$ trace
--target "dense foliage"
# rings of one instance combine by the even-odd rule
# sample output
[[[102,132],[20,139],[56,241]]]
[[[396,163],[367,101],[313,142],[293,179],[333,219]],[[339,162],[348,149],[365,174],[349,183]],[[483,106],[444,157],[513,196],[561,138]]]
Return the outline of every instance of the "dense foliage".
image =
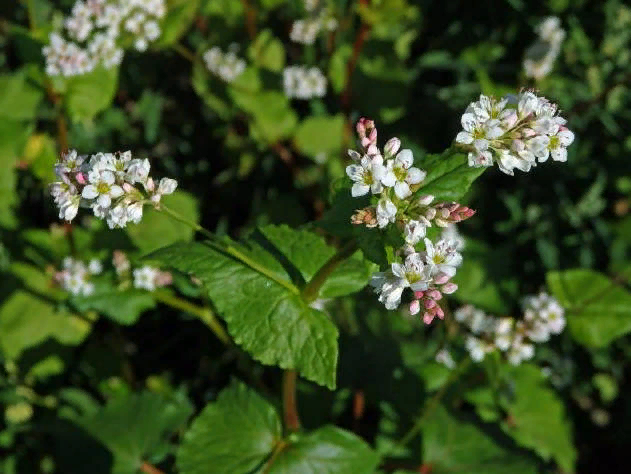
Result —
[[[0,4],[0,400],[0,471],[8,473],[444,473],[627,472],[629,361],[631,357],[631,202],[631,8],[619,0],[448,2],[411,0],[22,0]]]

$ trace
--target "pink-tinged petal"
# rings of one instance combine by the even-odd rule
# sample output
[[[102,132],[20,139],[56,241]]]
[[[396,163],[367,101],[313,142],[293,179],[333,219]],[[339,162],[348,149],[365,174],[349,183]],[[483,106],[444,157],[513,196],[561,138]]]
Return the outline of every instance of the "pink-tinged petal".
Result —
[[[426,175],[426,172],[415,167],[413,167],[408,170],[407,178],[406,176],[406,182],[410,184],[417,184],[421,182],[425,179]]]
[[[431,324],[434,318],[434,315],[428,312],[425,312],[423,316],[423,322],[428,325]]]
[[[415,300],[410,303],[409,310],[411,315],[415,315],[419,313],[420,311],[420,304],[418,300]]]
[[[404,149],[398,153],[396,157],[396,161],[401,164],[403,168],[408,169],[413,163],[413,154],[411,150],[409,149]]]
[[[93,185],[89,185],[85,187],[84,187],[81,196],[86,199],[92,199],[96,198],[99,194],[97,188]]]
[[[362,196],[368,193],[370,189],[370,186],[361,182],[358,182],[353,185],[351,189],[351,193],[352,197],[357,197]]]

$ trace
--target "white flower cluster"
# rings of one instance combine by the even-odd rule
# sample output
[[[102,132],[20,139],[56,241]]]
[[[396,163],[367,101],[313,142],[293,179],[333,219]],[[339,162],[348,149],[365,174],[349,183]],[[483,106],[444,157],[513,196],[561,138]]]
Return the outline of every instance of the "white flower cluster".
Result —
[[[327,88],[327,79],[317,67],[299,66],[295,65],[286,67],[283,71],[283,83],[285,94],[288,98],[293,98],[306,100],[315,97],[325,97]]]
[[[413,165],[413,155],[410,149],[400,150],[401,142],[397,137],[387,141],[382,152],[377,145],[377,131],[373,121],[363,118],[356,124],[363,151],[348,150],[348,154],[356,162],[346,167],[346,173],[354,183],[351,189],[351,196],[356,197],[368,194],[379,195],[377,204],[357,211],[350,219],[353,224],[384,228],[395,222],[401,231],[405,244],[396,254],[402,258],[402,262],[394,262],[387,271],[376,273],[370,282],[387,309],[395,309],[399,306],[403,292],[407,287],[413,291],[414,297],[410,305],[410,314],[418,314],[423,308],[423,321],[429,325],[435,317],[443,318],[444,314],[438,303],[442,295],[455,292],[458,286],[450,282],[462,260],[457,248],[460,244],[454,241],[442,239],[435,243],[425,237],[427,228],[433,224],[446,228],[452,223],[459,222],[472,216],[474,211],[459,204],[445,202],[431,205],[435,196],[426,195],[414,199],[413,194],[427,174]],[[415,249],[422,239],[424,244],[423,249]]]
[[[90,276],[100,274],[103,270],[101,262],[95,259],[91,260],[87,265],[83,262],[70,257],[65,257],[62,263],[62,270],[55,273],[55,281],[65,290],[76,296],[90,296],[94,291],[94,285],[90,280]]]
[[[204,61],[208,70],[226,82],[232,82],[243,73],[246,67],[246,62],[242,59],[238,57],[234,51],[229,51],[225,54],[219,47],[214,46],[203,54]]]
[[[486,353],[498,349],[506,354],[508,361],[514,365],[518,365],[524,360],[529,360],[534,356],[535,350],[534,343],[547,342],[552,334],[560,334],[565,326],[564,310],[554,298],[544,292],[537,296],[529,296],[524,299],[524,316],[522,321],[509,317],[498,318],[487,314],[483,311],[469,305],[464,306],[455,311],[454,316],[456,320],[468,328],[470,334],[466,337],[465,346],[471,357],[474,361],[480,361],[484,359]]]
[[[144,289],[148,291],[153,291],[157,288],[170,285],[172,282],[172,274],[151,266],[147,265],[132,270],[129,260],[124,252],[117,250],[113,253],[112,263],[116,271],[117,276],[123,283],[131,280],[133,288]]]
[[[464,146],[469,151],[468,156],[469,167],[492,166],[495,158],[500,170],[512,176],[515,168],[527,172],[539,162],[545,162],[551,156],[553,160],[565,162],[567,158],[567,147],[574,141],[574,134],[565,126],[566,120],[557,114],[557,106],[543,97],[539,97],[530,91],[525,91],[516,96],[505,97],[501,100],[481,95],[479,100],[470,104],[461,118],[463,130],[456,136],[456,142]]]
[[[46,62],[46,73],[51,76],[73,76],[88,73],[100,65],[109,69],[121,64],[124,54],[120,44],[131,41],[137,51],[145,51],[150,43],[158,39],[161,33],[159,22],[166,14],[166,4],[164,0],[78,0],[74,5],[70,16],[64,20],[65,33],[57,31],[50,34],[49,44],[42,49]]]
[[[125,227],[128,222],[138,223],[142,218],[144,204],[151,204],[158,208],[162,196],[173,193],[177,186],[177,181],[167,178],[162,178],[157,185],[149,175],[150,168],[149,159],[132,159],[131,152],[115,153],[98,153],[90,157],[78,155],[75,150],[62,154],[61,160],[55,164],[55,172],[60,181],[51,184],[50,191],[60,211],[59,218],[71,221],[77,214],[80,206],[91,208],[95,216],[106,220],[109,228]]]
[[[527,77],[532,77],[538,81],[550,73],[560,52],[561,45],[566,35],[565,31],[560,25],[560,18],[552,16],[546,18],[539,24],[535,30],[539,37],[537,41],[527,49],[523,63],[524,70]]]
[[[338,24],[337,20],[333,17],[327,7],[322,8],[316,13],[319,2],[316,0],[305,0],[305,9],[311,16],[294,21],[290,33],[290,37],[291,41],[302,44],[310,45],[314,43],[319,33],[324,30],[329,31],[333,31],[337,28]]]

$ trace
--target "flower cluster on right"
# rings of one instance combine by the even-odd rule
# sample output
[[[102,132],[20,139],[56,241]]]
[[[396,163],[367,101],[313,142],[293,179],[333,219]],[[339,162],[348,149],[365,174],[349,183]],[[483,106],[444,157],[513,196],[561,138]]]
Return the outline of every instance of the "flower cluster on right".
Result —
[[[292,25],[290,35],[290,39],[294,42],[309,45],[313,44],[320,32],[324,30],[333,31],[337,28],[338,24],[337,20],[332,16],[328,8],[319,4],[326,2],[317,0],[305,0],[304,5],[305,9],[309,16],[303,19],[296,20]]]
[[[387,309],[392,310],[398,307],[405,289],[409,288],[414,293],[409,308],[412,315],[422,312],[422,320],[429,325],[435,317],[444,318],[444,313],[438,302],[443,295],[455,292],[458,286],[450,281],[462,261],[459,251],[462,243],[455,239],[441,238],[436,243],[425,237],[427,228],[434,226],[445,228],[470,217],[476,212],[455,202],[443,202],[435,203],[432,195],[415,195],[426,175],[425,171],[413,166],[414,160],[411,149],[401,149],[401,141],[396,137],[387,141],[382,152],[377,145],[377,130],[373,121],[362,117],[356,125],[363,153],[350,149],[348,153],[355,163],[347,166],[346,173],[353,182],[350,195],[357,197],[371,193],[379,197],[375,204],[356,211],[351,217],[351,223],[371,228],[378,227],[382,229],[395,225],[401,233],[401,239],[406,243],[397,251],[396,259],[386,271],[376,273],[372,278],[371,284]]]
[[[131,41],[137,51],[145,51],[150,43],[158,39],[161,34],[159,22],[166,14],[166,0],[78,0],[74,5],[70,16],[64,20],[65,38],[63,32],[55,31],[50,34],[48,45],[42,49],[46,62],[46,73],[50,76],[74,76],[89,73],[101,64],[106,70],[121,64],[124,54],[121,44]]]
[[[505,353],[509,362],[514,365],[519,365],[522,361],[531,359],[535,352],[535,343],[547,342],[551,335],[561,334],[565,326],[564,310],[556,299],[544,292],[536,296],[526,296],[523,301],[523,319],[517,320],[511,317],[498,318],[470,305],[463,306],[454,312],[454,319],[467,328],[469,334],[466,336],[465,347],[474,361],[482,361],[486,354],[497,349]]]
[[[314,97],[323,97],[326,95],[327,83],[327,79],[317,67],[310,67],[299,65],[287,66],[283,71],[283,83],[285,94],[288,98],[303,99],[303,100],[310,99]]]
[[[558,114],[557,106],[544,97],[539,97],[531,91],[524,91],[516,96],[507,96],[500,100],[480,94],[479,100],[471,103],[466,110],[461,119],[463,129],[454,140],[468,151],[468,164],[475,167],[492,166],[496,161],[500,170],[509,175],[514,175],[514,168],[526,172],[539,162],[546,162],[550,156],[554,161],[567,161],[567,148],[574,140],[574,134],[565,126],[566,120]]]
[[[535,30],[539,37],[537,41],[528,48],[524,57],[523,65],[526,76],[539,80],[549,74],[552,70],[554,63],[560,52],[563,41],[566,35],[565,31],[560,25],[560,18],[552,16],[546,18],[539,24]]]

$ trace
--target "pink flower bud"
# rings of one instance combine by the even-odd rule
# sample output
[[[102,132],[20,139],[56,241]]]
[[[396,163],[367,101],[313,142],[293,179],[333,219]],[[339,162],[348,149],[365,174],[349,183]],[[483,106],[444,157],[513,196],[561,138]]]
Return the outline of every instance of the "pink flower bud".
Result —
[[[450,278],[449,276],[443,273],[439,273],[434,279],[434,283],[438,285],[440,285],[444,284],[448,282]]]
[[[430,310],[436,307],[437,304],[435,300],[431,299],[427,299],[425,300],[424,301],[424,307],[429,310]]]
[[[155,189],[155,184],[152,178],[148,178],[146,183],[145,188],[148,190],[146,191],[153,192]]]
[[[423,291],[415,291],[414,294],[414,298],[417,299],[421,299],[423,297],[424,293]]]
[[[395,155],[398,151],[399,150],[401,145],[401,140],[396,137],[394,137],[387,141],[384,147],[384,150],[386,157],[390,157]]]
[[[420,302],[417,300],[415,300],[410,303],[409,310],[411,315],[415,315],[419,313],[420,311]]]
[[[87,181],[85,174],[81,172],[77,172],[75,176],[76,181],[80,184],[83,185],[84,185],[88,182]]]
[[[374,125],[374,121],[362,117],[358,122],[356,127],[361,143],[364,148],[368,148],[369,145],[375,143],[377,138],[377,130]]]
[[[438,301],[443,298],[441,292],[435,289],[434,289],[427,292],[427,296],[433,299],[434,300]]]
[[[440,318],[440,319],[444,319],[444,313],[441,307],[440,306],[436,306],[435,311],[436,316]]]
[[[458,285],[452,282],[449,282],[442,286],[441,289],[442,293],[447,294],[451,294],[455,292],[458,288]]]
[[[426,312],[423,316],[423,322],[428,325],[431,324],[434,318],[434,315],[429,313],[430,312]]]

